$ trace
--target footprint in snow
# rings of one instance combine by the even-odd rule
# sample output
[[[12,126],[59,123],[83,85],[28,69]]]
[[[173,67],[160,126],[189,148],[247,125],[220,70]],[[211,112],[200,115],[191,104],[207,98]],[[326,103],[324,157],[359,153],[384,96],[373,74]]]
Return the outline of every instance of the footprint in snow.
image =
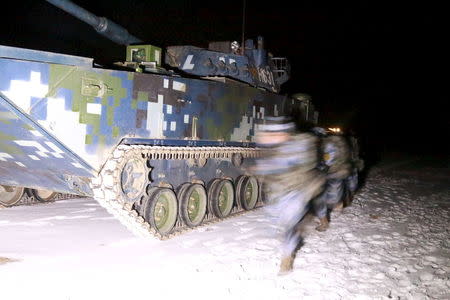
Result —
[[[442,269],[438,269],[433,273],[439,276],[441,276],[446,274],[448,273],[444,270]]]
[[[432,274],[428,272],[423,272],[423,273],[419,275],[419,279],[423,282],[428,282],[432,280],[433,280],[434,277],[433,274]]]
[[[401,273],[395,270],[395,268],[390,268],[386,273],[387,276],[394,279],[400,279],[402,275]],[[415,269],[414,271],[416,271]]]

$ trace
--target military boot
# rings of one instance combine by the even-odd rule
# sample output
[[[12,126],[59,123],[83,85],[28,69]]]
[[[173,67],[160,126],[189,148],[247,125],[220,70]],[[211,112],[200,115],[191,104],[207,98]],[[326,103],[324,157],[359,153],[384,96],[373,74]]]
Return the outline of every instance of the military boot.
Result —
[[[280,268],[278,275],[285,275],[289,273],[293,270],[293,267],[294,257],[292,255],[288,256],[282,257],[281,261]]]
[[[320,223],[319,226],[316,227],[316,230],[321,232],[326,231],[329,227],[329,222],[327,217],[326,216],[320,219]]]

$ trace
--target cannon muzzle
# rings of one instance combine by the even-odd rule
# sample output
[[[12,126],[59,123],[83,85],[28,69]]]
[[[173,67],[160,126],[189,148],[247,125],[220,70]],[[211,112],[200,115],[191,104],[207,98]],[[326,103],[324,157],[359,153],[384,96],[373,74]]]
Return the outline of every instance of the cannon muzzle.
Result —
[[[79,19],[92,26],[97,32],[116,43],[124,45],[128,45],[136,43],[141,43],[142,41],[136,37],[132,35],[124,28],[108,19],[103,17],[99,17],[86,10],[72,2],[67,0],[45,0],[48,2],[55,6],[56,6]]]

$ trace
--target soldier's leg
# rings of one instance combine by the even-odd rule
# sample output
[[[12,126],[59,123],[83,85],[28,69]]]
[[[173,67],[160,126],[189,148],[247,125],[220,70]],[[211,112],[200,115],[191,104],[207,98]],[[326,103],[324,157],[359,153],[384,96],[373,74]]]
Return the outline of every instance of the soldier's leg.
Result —
[[[328,187],[328,192],[326,202],[329,209],[338,211],[342,211],[343,207],[344,186],[344,180],[340,179],[332,179],[334,180],[329,180]]]
[[[352,173],[346,180],[346,195],[344,199],[345,201],[345,206],[350,206],[353,200],[354,195],[358,185],[358,173],[357,169],[354,169]]]
[[[344,182],[344,183],[343,202],[342,200],[343,206],[344,208],[350,206],[351,204],[353,195],[348,186],[348,183],[346,179]]]
[[[293,266],[295,255],[297,249],[303,241],[303,237],[301,235],[301,231],[295,227],[290,229],[289,229],[285,237],[285,239],[282,245],[281,254],[281,261],[280,266],[279,275],[283,275],[288,273],[293,270]]]
[[[285,229],[285,235],[281,247],[281,261],[279,274],[282,275],[292,271],[296,251],[299,245],[302,241],[301,231],[298,225],[305,213],[305,209],[307,204],[305,200],[305,195],[300,192],[290,192],[283,200],[284,208],[280,216],[280,223]]]
[[[313,206],[315,214],[319,219],[320,220],[320,224],[316,228],[317,231],[324,231],[329,227],[329,223],[327,211],[328,211],[327,204],[328,186],[328,184],[322,194],[313,199]]]

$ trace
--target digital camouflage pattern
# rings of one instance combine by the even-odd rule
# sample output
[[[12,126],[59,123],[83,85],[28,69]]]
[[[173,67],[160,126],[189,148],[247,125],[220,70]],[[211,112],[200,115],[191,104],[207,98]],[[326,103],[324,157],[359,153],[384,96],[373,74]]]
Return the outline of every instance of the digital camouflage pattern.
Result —
[[[329,227],[328,212],[332,210],[343,203],[344,197],[347,192],[346,188],[349,187],[356,189],[357,181],[357,177],[351,176],[352,172],[351,152],[347,141],[343,135],[329,135],[322,138],[322,149],[324,157],[324,162],[328,168],[326,176],[327,180],[324,192],[314,200],[314,208],[316,216],[321,220],[321,224],[316,229],[320,231],[324,231]]]
[[[266,208],[267,213],[274,218],[277,224],[283,232],[283,240],[280,251],[281,257],[280,270],[280,274],[284,274],[292,270],[296,250],[303,239],[299,224],[306,213],[311,201],[322,192],[325,182],[325,176],[316,168],[318,164],[318,138],[310,133],[290,133],[286,141],[282,142],[271,148],[265,156],[257,160],[256,173],[263,176],[268,199],[268,204]]]
[[[291,191],[310,189],[312,195],[317,195],[324,181],[324,177],[320,174],[316,168],[318,161],[318,138],[312,134],[308,133],[298,133],[292,135],[288,141],[270,149],[263,158],[259,159],[257,164],[258,166],[256,172],[262,175],[267,189],[270,193],[269,200],[276,202],[281,195]]]
[[[351,164],[350,163],[350,150],[348,146],[347,142],[343,136],[339,135],[330,135],[323,138],[322,143],[322,149],[324,156],[324,162],[328,167],[328,177],[331,178],[343,179],[350,175]]]

